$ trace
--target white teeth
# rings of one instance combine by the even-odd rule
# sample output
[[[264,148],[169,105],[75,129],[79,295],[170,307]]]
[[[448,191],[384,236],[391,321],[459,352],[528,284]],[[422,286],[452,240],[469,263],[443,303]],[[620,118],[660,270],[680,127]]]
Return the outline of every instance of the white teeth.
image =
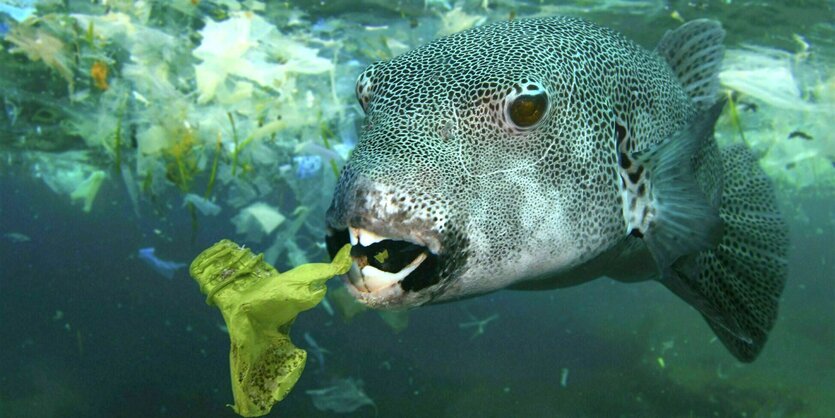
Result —
[[[353,246],[357,245],[358,241],[359,233],[360,229],[358,228],[349,227],[349,234],[350,244]]]
[[[349,237],[351,245],[357,245],[358,243],[363,246],[369,246],[381,241],[385,240],[386,238],[378,235],[370,231],[360,228],[349,227]]]
[[[361,245],[367,247],[383,240],[387,238],[385,238],[374,233],[363,229],[359,233],[359,241]]]
[[[368,291],[363,280],[363,276],[356,262],[354,262],[351,266],[348,273],[348,277],[352,284],[359,290],[364,292]]]
[[[396,273],[391,273],[382,271],[370,265],[363,267],[361,271],[364,285],[367,292],[374,292],[397,283],[403,279],[416,269],[427,257],[425,253],[421,253],[418,257],[402,270]],[[365,290],[360,286],[356,286],[359,290]],[[357,265],[353,264],[352,268]]]

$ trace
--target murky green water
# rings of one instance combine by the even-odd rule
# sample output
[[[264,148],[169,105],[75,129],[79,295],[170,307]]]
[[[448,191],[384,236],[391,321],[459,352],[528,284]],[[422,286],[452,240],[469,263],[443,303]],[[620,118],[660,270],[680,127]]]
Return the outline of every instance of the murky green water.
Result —
[[[625,284],[605,279],[561,290],[526,293],[504,291],[462,301],[419,308],[408,313],[408,323],[370,311],[355,313],[334,279],[327,303],[300,316],[293,328],[294,343],[309,351],[307,368],[294,391],[273,409],[272,416],[489,417],[703,416],[826,417],[835,415],[835,325],[832,239],[835,233],[835,139],[830,128],[835,112],[835,12],[831,1],[764,2],[710,1],[369,1],[276,2],[247,0],[43,1],[0,0],[0,336],[0,417],[233,416],[228,361],[229,340],[220,315],[208,305],[182,266],[211,244],[228,236],[264,255],[280,269],[326,259],[324,218],[338,174],[356,143],[364,115],[355,98],[355,78],[370,63],[391,58],[441,36],[499,20],[565,14],[585,18],[618,31],[651,50],[665,32],[697,17],[719,20],[727,32],[722,85],[735,99],[717,123],[717,139],[723,146],[744,141],[759,156],[759,164],[772,179],[790,231],[789,277],[780,302],[779,318],[760,357],[752,364],[740,364],[726,351],[697,312],[656,282]],[[351,389],[336,399],[337,391],[315,391],[334,387]]]

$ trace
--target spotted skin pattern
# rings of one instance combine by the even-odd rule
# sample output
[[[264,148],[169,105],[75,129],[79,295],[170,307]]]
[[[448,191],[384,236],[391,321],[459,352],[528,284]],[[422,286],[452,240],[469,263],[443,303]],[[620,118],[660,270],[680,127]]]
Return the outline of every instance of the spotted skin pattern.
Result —
[[[619,266],[589,267],[624,257],[619,248],[633,248],[635,254],[647,252],[631,240],[624,245],[632,227],[648,220],[628,207],[644,205],[652,186],[632,156],[656,146],[689,124],[696,114],[715,101],[715,71],[721,61],[721,30],[716,23],[684,25],[677,36],[664,37],[657,53],[642,48],[613,31],[576,18],[556,17],[497,22],[439,39],[393,59],[372,64],[357,79],[356,94],[366,116],[360,139],[340,178],[326,220],[332,229],[363,228],[387,237],[404,239],[424,245],[439,257],[437,278],[418,289],[408,289],[394,297],[363,300],[376,308],[402,308],[482,294],[520,283],[549,279],[549,288],[574,284],[609,272]],[[722,161],[713,141],[693,156],[697,179],[706,197],[719,206],[722,192]],[[681,260],[680,267],[695,272],[702,294],[715,297],[715,283],[724,283],[719,269],[727,267],[718,255],[733,253],[720,250]],[[531,126],[517,126],[509,117],[509,106],[519,96],[545,92],[548,104],[541,119]],[[696,58],[677,55],[674,48],[692,48],[711,50]],[[773,322],[772,312],[754,321],[767,332]],[[781,272],[769,275],[782,283]],[[705,29],[714,30],[709,36],[699,36]],[[723,243],[736,244],[736,239],[726,238]],[[691,77],[684,86],[679,77]],[[738,338],[739,328],[729,332]],[[775,293],[775,284],[765,292]]]

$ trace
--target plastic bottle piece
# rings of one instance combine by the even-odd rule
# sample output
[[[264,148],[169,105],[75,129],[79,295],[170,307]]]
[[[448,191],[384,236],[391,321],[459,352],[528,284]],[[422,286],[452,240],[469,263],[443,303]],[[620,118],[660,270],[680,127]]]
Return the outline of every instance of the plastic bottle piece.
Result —
[[[289,337],[290,327],[299,313],[312,308],[321,302],[326,292],[325,282],[334,276],[347,273],[351,264],[350,245],[343,247],[331,263],[314,263],[302,265],[284,273],[279,273],[263,259],[263,254],[256,255],[228,240],[222,240],[199,255],[190,265],[190,274],[198,282],[201,292],[207,296],[206,303],[219,307],[229,331],[230,341],[230,368],[234,401],[233,409],[237,414],[247,417],[261,416],[269,413],[273,405],[285,398],[300,377],[306,361],[306,352],[293,344]]]

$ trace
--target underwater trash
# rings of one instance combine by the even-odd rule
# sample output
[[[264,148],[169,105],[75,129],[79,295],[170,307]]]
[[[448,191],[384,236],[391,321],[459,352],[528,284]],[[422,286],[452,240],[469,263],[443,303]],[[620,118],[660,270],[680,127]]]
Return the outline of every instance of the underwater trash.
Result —
[[[285,221],[285,217],[275,209],[263,202],[256,202],[240,211],[236,216],[232,218],[232,222],[236,227],[236,233],[241,234],[246,234],[247,240],[251,241],[260,242],[263,237],[273,232],[279,225]]]
[[[494,314],[484,319],[480,320],[471,314],[468,314],[472,320],[467,322],[459,323],[459,329],[472,328],[476,328],[474,332],[470,338],[471,340],[483,334],[484,334],[487,325],[491,322],[499,318],[499,314]]]
[[[445,36],[481,25],[487,20],[487,16],[467,14],[459,3],[456,6],[447,12],[440,14],[440,27],[435,36]]]
[[[399,333],[407,328],[409,321],[409,313],[407,310],[391,311],[381,311],[383,310],[377,312],[380,317],[395,333]]]
[[[357,301],[349,292],[345,286],[340,286],[331,292],[331,297],[340,315],[346,323],[347,322],[351,321],[354,316],[369,309],[363,304]]]
[[[308,350],[312,352],[317,361],[320,372],[324,371],[324,365],[325,363],[324,354],[330,354],[330,351],[320,346],[309,332],[305,332],[303,336],[308,346]]]
[[[124,164],[122,164],[119,169],[125,188],[130,200],[134,214],[139,218],[140,217],[139,206],[139,189],[136,182],[134,180],[131,168]]]
[[[337,311],[344,322],[349,322],[357,315],[369,310],[367,306],[357,301],[349,292],[345,286],[339,286],[330,293],[332,299]],[[377,310],[377,314],[389,328],[398,333],[406,329],[409,322],[409,310],[403,310],[395,311]]]
[[[363,391],[363,382],[358,379],[349,378],[338,379],[330,386],[322,389],[308,390],[305,393],[311,396],[315,407],[319,410],[324,411],[333,411],[339,413],[350,413],[364,406],[371,406],[376,410],[376,405],[372,399]]]
[[[10,232],[8,233],[4,233],[3,236],[4,238],[13,243],[20,243],[32,241],[30,237],[24,234],[16,232]]]
[[[334,316],[335,311],[334,310],[327,297],[326,297],[324,298],[323,298],[321,306],[326,312],[329,316]]]
[[[719,76],[722,85],[731,89],[752,97],[777,108],[805,111],[823,111],[824,107],[813,104],[803,99],[794,72],[796,55],[777,49],[747,45],[740,49],[733,49],[726,51],[723,68]]]
[[[21,24],[11,29],[4,39],[15,46],[9,52],[25,54],[29,60],[36,62],[40,61],[59,74],[71,87],[74,83],[73,74],[73,60],[71,56],[69,47],[60,39],[41,28],[37,28],[25,24]]]
[[[70,196],[73,201],[78,200],[83,200],[83,208],[84,212],[90,212],[94,201],[100,189],[102,183],[106,176],[105,171],[97,170],[92,173],[87,179],[80,183],[70,195]]]
[[[183,206],[191,204],[202,214],[206,216],[214,216],[220,213],[221,207],[205,198],[191,193],[185,195],[183,199]]]
[[[329,263],[315,263],[302,265],[283,273],[278,272],[264,260],[263,254],[256,255],[228,240],[222,240],[200,254],[191,264],[190,274],[199,285],[207,303],[218,307],[228,328],[230,340],[230,370],[234,402],[232,408],[237,414],[248,417],[266,415],[273,405],[286,397],[302,374],[308,353],[294,345],[289,336],[291,325],[298,314],[314,307],[322,300],[327,290],[325,283],[328,279],[347,272],[351,264],[350,245],[345,245]]]
[[[322,168],[322,158],[317,155],[302,155],[293,157],[293,160],[297,167],[296,170],[296,177],[300,179],[306,179],[315,176]]]
[[[177,270],[186,267],[185,263],[162,260],[155,255],[155,248],[151,247],[138,249],[138,258],[147,264],[157,272],[168,279],[173,279],[174,276]]]
[[[201,32],[202,42],[193,52],[193,56],[203,61],[195,67],[196,84],[199,92],[198,103],[206,103],[213,99],[218,92],[226,89],[225,82],[229,76],[236,76],[253,81],[263,87],[274,88],[285,84],[288,73],[316,74],[330,71],[334,65],[328,60],[318,57],[318,50],[309,48],[278,31],[276,27],[255,13],[232,12],[229,19],[219,22],[208,20]]]
[[[0,13],[4,13],[8,15],[17,22],[22,22],[34,14],[36,10],[34,6],[35,2],[34,0],[26,1],[21,0],[14,2],[12,2],[17,4],[9,4],[5,1],[0,4]]]

